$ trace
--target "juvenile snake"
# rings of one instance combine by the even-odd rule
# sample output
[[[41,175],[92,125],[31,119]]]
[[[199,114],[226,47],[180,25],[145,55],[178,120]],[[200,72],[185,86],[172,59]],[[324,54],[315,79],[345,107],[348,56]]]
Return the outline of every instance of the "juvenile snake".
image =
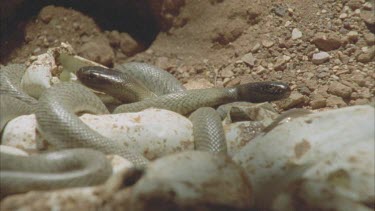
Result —
[[[235,101],[243,101],[258,102],[282,99],[290,94],[290,89],[286,84],[279,82],[262,82],[245,84],[230,88],[215,88],[199,90],[185,90],[181,83],[170,74],[153,66],[141,63],[130,63],[120,67],[118,71],[95,67],[83,67],[76,73],[81,82],[90,88],[105,92],[123,101],[135,103],[120,105],[114,113],[138,111],[151,107],[168,109],[186,115],[194,112],[190,117],[194,126],[194,136],[197,140],[195,149],[211,151],[215,153],[226,153],[226,148],[222,128],[218,129],[220,118],[213,109],[204,108],[199,110],[200,107],[214,107],[218,105]],[[130,151],[123,145],[100,135],[81,122],[75,114],[87,112],[97,114],[106,114],[108,110],[99,98],[82,85],[71,82],[64,82],[46,90],[37,101],[22,92],[18,86],[20,74],[9,74],[10,70],[23,68],[20,66],[9,66],[7,70],[0,70],[0,96],[9,96],[31,105],[30,110],[23,111],[23,113],[35,112],[38,124],[38,129],[47,141],[61,149],[70,148],[92,148],[107,154],[118,154],[128,159],[137,166],[144,166],[148,161],[139,153]],[[11,113],[11,108],[18,109],[7,102],[1,105],[1,115]],[[9,170],[2,165],[0,179],[11,180],[9,176],[14,169]],[[16,181],[12,186],[7,186],[7,183],[1,183],[1,188],[12,189],[8,193],[19,190],[17,184],[22,185]],[[16,165],[18,158],[14,156],[7,161],[9,166]],[[81,151],[79,155],[73,155],[73,159],[77,159],[81,156],[85,156],[87,152]],[[60,153],[73,154],[77,152],[67,150]],[[38,158],[39,165],[43,165],[44,158]],[[52,187],[47,181],[40,186]],[[5,124],[9,117],[1,120],[1,124]],[[16,171],[23,171],[24,166],[20,166]],[[31,163],[30,169],[38,165]],[[60,187],[66,186],[66,182],[62,182]],[[127,92],[122,92],[125,86]],[[76,174],[79,178],[84,175]],[[84,185],[76,183],[71,183],[77,185]],[[29,180],[30,176],[24,179]],[[36,187],[32,186],[28,190]]]

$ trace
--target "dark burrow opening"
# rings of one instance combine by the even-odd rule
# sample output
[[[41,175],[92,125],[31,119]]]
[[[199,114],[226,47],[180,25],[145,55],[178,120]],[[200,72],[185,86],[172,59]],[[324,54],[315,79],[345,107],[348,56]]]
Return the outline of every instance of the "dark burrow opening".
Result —
[[[160,27],[155,14],[155,9],[161,1],[143,0],[116,0],[112,1],[90,0],[75,1],[73,0],[55,1],[51,0],[40,1],[34,0],[29,1],[21,0],[12,1],[0,0],[1,20],[0,27],[0,63],[7,63],[11,52],[22,45],[25,40],[25,26],[28,21],[36,17],[43,7],[49,5],[60,6],[73,9],[79,11],[92,18],[102,30],[116,30],[120,32],[125,32],[129,34],[136,40],[144,46],[149,47],[160,31]]]

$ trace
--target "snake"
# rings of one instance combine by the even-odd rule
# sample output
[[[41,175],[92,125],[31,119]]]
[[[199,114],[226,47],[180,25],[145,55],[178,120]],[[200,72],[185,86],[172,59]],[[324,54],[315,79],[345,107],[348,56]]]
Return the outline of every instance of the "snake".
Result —
[[[0,194],[0,198],[12,194],[25,192],[29,190],[45,190],[61,188],[101,184],[109,177],[112,172],[111,165],[104,154],[94,150],[85,148],[78,148],[76,149],[64,150],[29,156],[19,156],[0,152],[1,159],[0,160],[0,185],[1,189]]]
[[[228,88],[214,88],[194,90],[186,90],[180,82],[169,73],[161,69],[145,63],[131,62],[112,69],[94,66],[82,67],[76,73],[80,83],[72,82],[61,82],[44,91],[38,100],[27,95],[19,87],[19,74],[10,74],[12,69],[23,69],[25,66],[10,66],[0,71],[1,97],[7,96],[30,105],[29,110],[25,109],[22,113],[35,113],[38,130],[46,140],[60,150],[63,157],[65,153],[80,162],[86,163],[86,159],[79,159],[86,156],[86,152],[82,151],[76,155],[77,151],[68,151],[77,148],[92,148],[98,154],[116,154],[122,156],[130,161],[137,167],[142,168],[146,166],[149,161],[139,153],[130,151],[122,144],[101,135],[84,124],[76,115],[81,113],[104,114],[109,113],[105,105],[90,89],[101,91],[118,99],[126,104],[121,105],[115,109],[114,113],[135,112],[152,107],[166,109],[185,115],[189,115],[193,125],[193,133],[196,149],[216,153],[226,153],[226,145],[219,114],[212,108],[222,104],[237,101],[258,102],[278,100],[287,97],[290,93],[290,89],[287,84],[280,82],[259,82],[244,84]],[[18,171],[34,171],[32,166],[44,166],[48,154],[37,159],[38,164],[31,163],[30,168],[24,169],[23,165],[17,167]],[[13,189],[9,193],[17,192],[19,187],[24,185],[20,182],[14,182],[16,187],[1,183],[1,189]],[[14,169],[5,169],[1,168],[0,180],[12,180],[9,176]],[[2,105],[1,116],[5,113],[11,113],[10,106],[6,103]],[[18,159],[24,159],[13,156],[7,161],[9,165],[17,165]],[[68,184],[83,185],[79,183],[61,181],[58,187],[68,186]],[[40,186],[52,188],[56,187],[47,182],[43,183],[43,179],[39,178],[41,182]],[[86,176],[77,172],[77,182]],[[32,190],[36,186],[26,187],[21,191]],[[35,174],[23,180],[30,180],[32,176],[38,176],[42,174]],[[12,117],[8,117],[0,124],[4,124]],[[16,112],[18,107],[13,107]],[[66,174],[62,172],[61,177]]]

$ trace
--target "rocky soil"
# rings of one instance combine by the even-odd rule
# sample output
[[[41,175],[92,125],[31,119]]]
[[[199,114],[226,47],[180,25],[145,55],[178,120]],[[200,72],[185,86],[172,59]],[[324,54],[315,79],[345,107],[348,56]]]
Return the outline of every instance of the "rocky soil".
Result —
[[[350,105],[367,104],[374,101],[375,87],[374,83],[375,75],[375,2],[362,0],[323,0],[315,1],[309,0],[299,1],[289,0],[281,2],[268,0],[264,1],[225,1],[221,0],[199,1],[166,1],[158,1],[157,6],[153,5],[152,16],[160,32],[150,44],[144,42],[130,32],[102,28],[94,21],[96,17],[91,17],[73,8],[49,5],[44,7],[35,15],[23,22],[25,32],[22,43],[2,58],[2,65],[11,62],[24,62],[29,56],[43,53],[48,47],[57,46],[61,42],[67,42],[73,45],[80,55],[108,66],[128,61],[145,61],[166,69],[192,88],[219,86],[228,86],[253,81],[279,80],[287,82],[294,89],[290,98],[277,103],[277,108],[284,110],[297,107],[312,109],[337,108]]]

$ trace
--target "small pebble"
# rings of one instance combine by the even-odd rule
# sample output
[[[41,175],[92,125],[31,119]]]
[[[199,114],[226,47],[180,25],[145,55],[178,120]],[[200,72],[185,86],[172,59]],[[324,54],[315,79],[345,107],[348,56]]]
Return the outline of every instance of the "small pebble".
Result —
[[[347,36],[349,41],[353,42],[351,43],[356,43],[358,41],[359,35],[357,31],[352,31],[348,32]]]
[[[371,2],[365,2],[367,3],[363,4],[363,8],[366,10],[371,10],[372,9],[372,5]]]
[[[263,46],[267,48],[269,48],[273,46],[274,44],[274,42],[270,40],[263,40],[262,43]]]
[[[312,61],[315,64],[322,64],[328,61],[330,57],[330,55],[326,52],[321,52],[313,54]]]
[[[344,19],[348,17],[347,13],[343,13],[341,14],[340,14],[339,18],[342,19]]]
[[[337,96],[332,95],[328,97],[326,102],[326,106],[331,107],[345,107],[347,105],[343,100],[342,98]]]
[[[292,32],[292,39],[294,40],[298,39],[302,37],[302,33],[298,28],[294,28]]]
[[[366,42],[367,45],[370,46],[374,45],[375,43],[375,35],[372,33],[366,33],[365,35],[364,33],[364,38]]]
[[[289,109],[294,107],[298,107],[305,102],[306,98],[305,96],[298,92],[292,92],[290,96],[287,99],[280,101],[280,107],[282,107],[284,109]]]
[[[247,53],[249,54],[246,54],[240,59],[248,65],[251,66],[251,67],[255,65],[256,58],[254,57],[252,53]]]
[[[341,83],[335,81],[331,83],[327,91],[328,91],[328,93],[344,98],[348,98],[350,97],[352,92],[352,88],[348,87],[349,86],[344,85]]]

